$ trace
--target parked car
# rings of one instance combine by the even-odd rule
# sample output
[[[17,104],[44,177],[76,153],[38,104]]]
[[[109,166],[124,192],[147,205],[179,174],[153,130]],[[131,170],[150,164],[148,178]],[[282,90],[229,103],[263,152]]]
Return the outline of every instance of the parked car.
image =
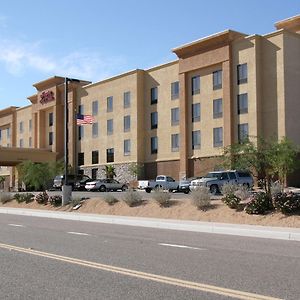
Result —
[[[123,183],[120,183],[120,182],[114,179],[100,179],[92,181],[86,183],[85,188],[86,190],[91,191],[101,191],[99,192],[112,191],[120,190],[124,191],[128,189],[128,188],[127,184]]]
[[[83,179],[79,180],[76,181],[74,185],[74,190],[83,191],[85,190],[85,185],[89,182],[94,181],[94,179],[89,178],[91,177],[85,176]]]
[[[72,189],[76,189],[78,185],[77,183],[83,181],[87,181],[92,179],[89,176],[85,175],[75,175],[69,174],[68,177],[68,185],[72,185]],[[58,175],[54,178],[53,183],[53,188],[58,189],[62,189],[63,184],[64,186],[65,179],[64,181],[65,176],[63,175]],[[79,185],[80,187],[80,184]]]
[[[191,182],[190,189],[193,190],[200,186],[205,186],[209,188],[212,194],[216,194],[220,192],[222,186],[226,183],[239,184],[249,187],[247,188],[252,188],[254,183],[254,181],[250,173],[249,172],[232,170],[227,170],[229,171],[220,171],[210,172],[205,176],[204,176],[200,179],[192,180]]]
[[[169,191],[172,192],[178,191],[179,192],[189,193],[190,189],[189,190],[190,181],[188,180],[183,180],[177,181],[171,177],[170,176],[162,175],[157,175],[156,180],[144,181],[142,182],[146,185],[143,187],[147,193],[150,193],[153,189],[157,189],[161,188]]]

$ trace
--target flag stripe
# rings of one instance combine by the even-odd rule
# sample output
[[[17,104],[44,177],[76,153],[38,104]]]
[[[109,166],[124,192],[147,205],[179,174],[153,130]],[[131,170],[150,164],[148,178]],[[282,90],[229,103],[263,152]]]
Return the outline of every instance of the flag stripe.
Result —
[[[87,115],[77,114],[76,117],[76,121],[77,125],[79,125],[92,124],[94,120],[94,119],[91,115]]]

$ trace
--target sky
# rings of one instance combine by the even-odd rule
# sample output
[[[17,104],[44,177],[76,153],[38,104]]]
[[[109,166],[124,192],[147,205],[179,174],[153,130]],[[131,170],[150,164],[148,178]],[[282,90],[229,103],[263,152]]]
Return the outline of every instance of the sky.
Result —
[[[281,20],[300,14],[300,0],[216,0],[212,1],[200,0],[78,0],[11,0],[0,1],[0,110],[10,106],[25,106],[31,104],[27,97],[36,93],[33,84],[53,76],[71,77],[95,82],[135,69],[145,69],[175,60],[176,56],[171,50],[181,45],[224,30],[230,29],[248,34],[265,34],[275,30],[274,23]]]

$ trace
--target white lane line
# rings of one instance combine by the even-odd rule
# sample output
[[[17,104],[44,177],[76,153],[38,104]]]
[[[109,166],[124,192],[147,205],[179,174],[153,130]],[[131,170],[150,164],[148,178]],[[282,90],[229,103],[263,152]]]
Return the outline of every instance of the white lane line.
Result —
[[[70,234],[77,235],[90,236],[90,234],[78,232],[66,232]]]
[[[16,224],[8,224],[9,226],[20,227],[26,227],[24,225]]]
[[[187,249],[202,250],[206,250],[208,249],[202,248],[192,247],[184,245],[170,244],[163,243],[159,243],[158,245],[170,247],[174,247]]]

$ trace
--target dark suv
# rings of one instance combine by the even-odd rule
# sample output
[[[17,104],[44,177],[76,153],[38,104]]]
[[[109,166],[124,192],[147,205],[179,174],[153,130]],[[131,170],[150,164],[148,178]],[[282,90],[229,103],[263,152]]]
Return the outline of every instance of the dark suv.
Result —
[[[85,175],[68,175],[68,185],[71,185],[73,190],[77,189],[78,190],[82,189],[82,187],[84,187],[86,182],[87,182],[92,179],[89,176]],[[53,188],[58,189],[62,189],[62,187],[64,184],[64,175],[57,175],[54,179],[53,184]]]

